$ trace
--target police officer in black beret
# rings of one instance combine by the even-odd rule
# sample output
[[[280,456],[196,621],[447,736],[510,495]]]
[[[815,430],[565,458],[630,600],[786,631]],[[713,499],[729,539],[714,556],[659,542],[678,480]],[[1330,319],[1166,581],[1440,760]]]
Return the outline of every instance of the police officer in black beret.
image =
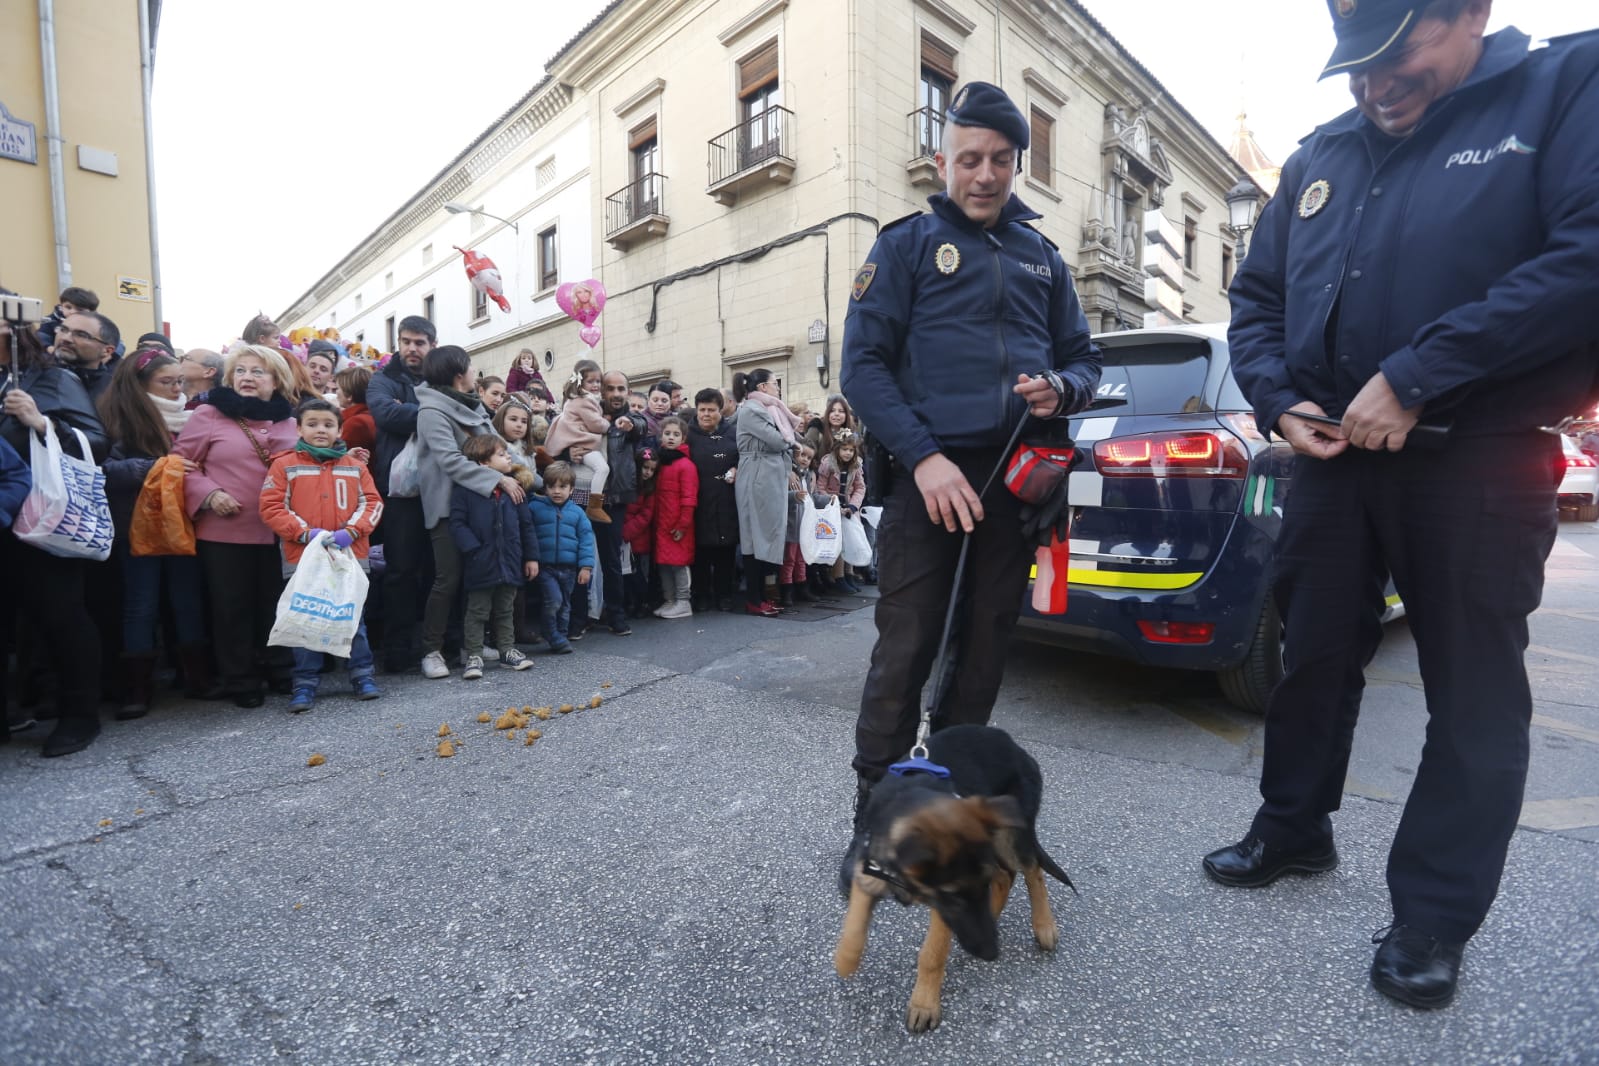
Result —
[[[1556,529],[1559,440],[1543,430],[1592,404],[1599,340],[1599,33],[1563,38],[1538,51],[1513,27],[1485,37],[1492,0],[1327,0],[1337,45],[1321,76],[1347,74],[1356,108],[1316,129],[1287,162],[1230,292],[1232,367],[1262,426],[1280,432],[1298,453],[1277,547],[1276,596],[1286,629],[1286,672],[1267,709],[1260,806],[1244,839],[1204,857],[1205,872],[1225,886],[1260,887],[1282,876],[1330,871],[1338,862],[1330,816],[1340,805],[1367,665],[1381,641],[1384,580],[1390,573],[1408,613],[1430,717],[1421,758],[1387,861],[1393,923],[1379,934],[1370,976],[1378,991],[1417,1008],[1443,1007],[1455,994],[1464,946],[1484,920],[1497,891],[1524,794],[1532,703],[1524,657]]]
[[[857,825],[871,786],[912,747],[919,718],[918,698],[933,665],[964,533],[972,535],[955,659],[960,664],[934,713],[933,727],[987,722],[1001,681],[1007,643],[1025,594],[1034,543],[1023,534],[1022,505],[999,483],[979,498],[1021,419],[1031,416],[1041,428],[1089,405],[1099,384],[1100,360],[1068,271],[1055,247],[1027,223],[1040,217],[1010,191],[1030,136],[1026,118],[1001,88],[973,81],[959,90],[947,109],[944,148],[934,159],[947,191],[928,198],[932,210],[885,225],[856,278],[845,323],[841,387],[873,439],[892,459],[887,485],[868,485],[882,496],[877,634],[857,726]]]

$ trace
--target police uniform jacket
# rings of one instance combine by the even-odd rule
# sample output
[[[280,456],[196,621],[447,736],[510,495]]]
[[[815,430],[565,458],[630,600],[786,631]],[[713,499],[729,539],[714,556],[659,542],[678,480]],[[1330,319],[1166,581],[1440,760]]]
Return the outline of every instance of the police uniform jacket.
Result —
[[[928,198],[933,210],[884,226],[855,282],[845,324],[840,385],[859,418],[908,470],[940,450],[1003,447],[1027,406],[1012,390],[1019,374],[1037,375],[1053,367],[1067,384],[1066,414],[1090,403],[1099,382],[1100,359],[1065,264],[1054,246],[1026,223],[1041,217],[1012,195],[992,230],[975,225],[943,192]]]
[[[1316,129],[1288,161],[1232,288],[1230,340],[1233,370],[1263,426],[1273,425],[1286,409],[1309,398],[1337,417],[1379,369],[1405,406],[1426,405],[1423,421],[1451,421],[1457,434],[1504,433],[1548,425],[1577,410],[1594,385],[1599,338],[1599,90],[1599,34],[1576,35],[1531,52],[1528,37],[1510,27],[1487,38],[1477,67],[1454,92],[1434,103],[1411,137],[1388,139],[1355,109]]]

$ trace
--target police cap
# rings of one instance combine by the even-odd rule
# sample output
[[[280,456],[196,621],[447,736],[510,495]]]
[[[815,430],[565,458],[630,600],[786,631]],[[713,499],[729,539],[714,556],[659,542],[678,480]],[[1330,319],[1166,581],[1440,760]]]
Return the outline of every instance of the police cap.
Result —
[[[1427,5],[1427,0],[1327,0],[1337,44],[1318,80],[1337,73],[1353,73],[1391,53],[1404,41]]]
[[[1026,150],[1029,145],[1030,126],[1022,113],[1001,88],[987,82],[973,81],[965,84],[955,95],[946,111],[947,120],[956,125],[993,129],[1003,135],[1019,150]]]

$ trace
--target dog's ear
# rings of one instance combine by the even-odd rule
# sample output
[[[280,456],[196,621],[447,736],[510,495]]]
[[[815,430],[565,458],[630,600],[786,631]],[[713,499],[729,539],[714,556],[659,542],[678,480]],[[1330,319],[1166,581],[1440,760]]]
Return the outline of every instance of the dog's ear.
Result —
[[[1022,829],[1026,823],[1017,800],[1013,796],[1006,795],[994,797],[973,797],[974,802],[978,803],[985,819],[996,829]]]

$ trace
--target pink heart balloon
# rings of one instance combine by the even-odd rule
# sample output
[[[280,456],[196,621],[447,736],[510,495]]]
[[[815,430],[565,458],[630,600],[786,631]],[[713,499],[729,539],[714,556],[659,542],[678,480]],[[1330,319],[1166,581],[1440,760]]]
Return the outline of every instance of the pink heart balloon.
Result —
[[[592,325],[586,325],[580,331],[580,338],[591,348],[595,347],[599,341],[601,336],[601,332],[599,328]]]
[[[593,278],[582,281],[564,283],[557,289],[556,296],[557,304],[563,311],[586,327],[591,326],[603,309],[606,301],[606,294],[603,284]]]

